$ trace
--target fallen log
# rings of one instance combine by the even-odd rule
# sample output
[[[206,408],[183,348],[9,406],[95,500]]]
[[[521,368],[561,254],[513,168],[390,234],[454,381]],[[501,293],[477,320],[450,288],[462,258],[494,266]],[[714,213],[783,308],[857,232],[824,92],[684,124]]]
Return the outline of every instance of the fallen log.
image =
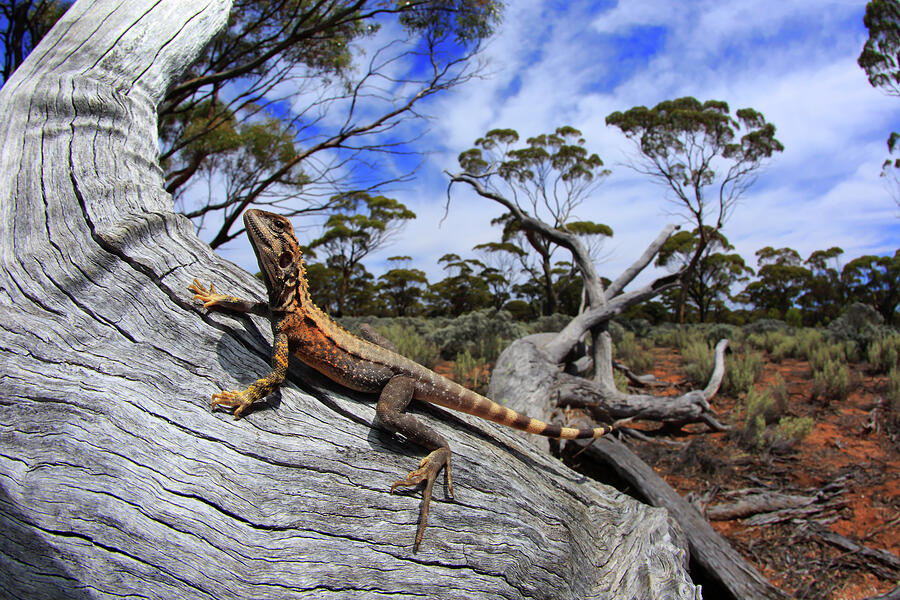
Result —
[[[653,506],[665,507],[684,532],[690,546],[691,560],[703,570],[704,576],[713,580],[736,600],[748,598],[761,599],[782,599],[788,596],[773,586],[728,543],[721,535],[716,532],[696,509],[683,498],[648,465],[628,449],[625,444],[614,438],[608,437],[599,439],[582,451],[578,459],[582,461],[592,461],[610,468],[636,492],[635,496]],[[574,445],[583,445],[579,441]]]
[[[683,566],[684,551],[665,513],[580,476],[497,425],[427,407],[421,418],[444,435],[453,448],[457,502],[436,491],[425,540],[417,554],[411,549],[421,501],[418,493],[390,494],[390,483],[417,463],[420,450],[375,427],[374,399],[340,389],[301,365],[292,365],[274,405],[262,406],[239,422],[210,408],[211,393],[244,385],[268,372],[272,338],[267,320],[202,312],[186,289],[195,276],[211,277],[224,291],[259,300],[267,295],[261,281],[211,252],[187,219],[174,213],[158,162],[156,107],[168,87],[229,21],[228,0],[81,0],[75,3],[0,90],[0,473],[0,596],[33,600],[132,597],[159,599],[302,598],[622,598],[699,598]]]
[[[884,579],[890,580],[900,575],[900,558],[888,551],[880,549],[873,549],[844,536],[829,530],[812,522],[808,527],[809,534],[822,541],[865,560],[860,562],[871,571]]]

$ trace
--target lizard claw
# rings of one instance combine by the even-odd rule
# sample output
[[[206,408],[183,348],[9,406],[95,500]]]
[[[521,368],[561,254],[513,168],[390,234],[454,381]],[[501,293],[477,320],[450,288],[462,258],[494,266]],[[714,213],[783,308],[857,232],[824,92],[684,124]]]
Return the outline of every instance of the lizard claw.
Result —
[[[420,521],[416,537],[414,549],[418,549],[425,530],[434,481],[441,470],[446,466],[446,472],[449,496],[453,497],[453,492],[450,465],[450,449],[445,447],[433,451],[422,460],[419,468],[409,473],[405,480],[397,480],[391,484],[391,494],[398,487],[414,487],[425,481],[420,516]]]
[[[215,288],[214,284],[211,284],[208,290],[195,278],[193,282],[187,289],[195,294],[193,299],[201,302],[204,308],[210,308],[217,305],[222,300],[226,299],[228,297],[218,293]]]
[[[233,415],[235,419],[239,419],[244,411],[253,403],[252,399],[248,398],[246,391],[223,391],[212,395],[212,408],[214,411],[217,406],[223,406],[235,408]]]

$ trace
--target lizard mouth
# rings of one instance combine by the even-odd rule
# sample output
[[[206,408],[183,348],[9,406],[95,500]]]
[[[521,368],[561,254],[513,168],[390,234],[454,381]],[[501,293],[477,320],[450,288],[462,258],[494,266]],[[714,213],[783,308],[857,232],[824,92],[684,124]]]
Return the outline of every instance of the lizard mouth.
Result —
[[[269,272],[273,265],[273,261],[267,259],[261,254],[264,248],[268,248],[268,244],[265,243],[261,230],[264,225],[262,217],[257,210],[252,209],[246,211],[243,216],[243,221],[261,272],[267,288],[271,293],[274,273]]]

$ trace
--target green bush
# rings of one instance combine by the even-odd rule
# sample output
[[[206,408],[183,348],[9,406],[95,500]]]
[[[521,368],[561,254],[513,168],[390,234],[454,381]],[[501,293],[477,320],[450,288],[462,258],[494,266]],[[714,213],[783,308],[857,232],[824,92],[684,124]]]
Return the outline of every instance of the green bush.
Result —
[[[761,353],[750,351],[746,351],[739,354],[732,354],[726,358],[726,368],[723,383],[723,392],[734,396],[749,391],[762,373],[764,362]]]
[[[802,314],[799,308],[793,307],[788,309],[785,315],[785,321],[789,326],[794,327],[800,327],[802,324]]]
[[[772,331],[780,331],[787,330],[789,326],[783,321],[776,319],[759,319],[742,327],[744,334],[747,335],[757,333],[764,333]]]
[[[797,357],[799,350],[799,345],[796,337],[787,337],[776,344],[769,353],[770,359],[775,362],[780,363],[787,358],[793,358]]]
[[[614,370],[613,376],[616,387],[619,391],[624,393],[628,393],[628,380],[624,373],[618,370]]]
[[[831,363],[847,364],[846,356],[843,344],[837,343],[828,344],[826,343],[811,351],[811,353],[807,358],[813,372],[818,372],[822,371],[826,363],[833,362]]]
[[[437,345],[419,333],[415,327],[398,323],[393,323],[387,326],[382,325],[376,326],[376,331],[391,341],[396,347],[400,354],[428,368],[432,368],[440,355]]]
[[[851,386],[850,371],[848,366],[841,362],[833,360],[828,360],[822,365],[821,369],[814,372],[813,387],[813,396],[829,400],[844,400],[850,392]]]
[[[762,450],[777,442],[786,442],[803,439],[811,430],[814,424],[813,419],[808,417],[783,417],[786,406],[786,393],[783,379],[777,379],[771,388],[757,391],[752,388],[745,397],[745,407],[743,419],[732,435],[736,436],[741,444],[750,449]],[[773,428],[768,426],[778,424]]]
[[[812,329],[802,329],[796,334],[797,342],[797,349],[796,358],[809,360],[810,356],[820,347],[825,344],[825,337],[820,330]]]
[[[702,385],[708,382],[714,367],[714,351],[708,342],[702,339],[688,339],[683,347],[681,347],[681,353],[683,364],[683,370],[688,380],[695,385]]]
[[[739,427],[735,429],[735,434],[744,446],[753,449],[762,447],[765,442],[765,435],[767,423],[777,420],[779,416],[777,403],[768,389],[762,390],[751,389],[746,395],[744,402],[745,408],[742,422]]]
[[[649,371],[653,368],[654,362],[652,354],[648,352],[637,342],[635,334],[629,331],[625,333],[622,340],[614,346],[615,354],[616,358],[627,366],[633,371],[637,373],[645,373]]]
[[[900,335],[891,335],[874,339],[868,347],[867,356],[868,361],[872,370],[877,373],[886,373],[900,363]]]
[[[467,351],[473,356],[493,361],[505,345],[514,340],[523,337],[528,333],[526,327],[513,319],[511,314],[505,311],[496,311],[486,309],[465,314],[451,320],[431,333],[430,337],[439,346],[441,355],[446,358],[452,357]]]
[[[853,303],[846,308],[842,315],[829,324],[828,329],[832,336],[840,340],[853,340],[863,347],[867,347],[873,341],[879,337],[885,329],[883,325],[884,319],[873,307],[860,303]]]
[[[775,430],[775,441],[787,442],[800,441],[806,437],[811,432],[814,425],[814,419],[807,416],[805,417],[786,417],[781,419]]]
[[[453,380],[470,389],[481,392],[482,388],[486,387],[487,380],[483,375],[483,373],[486,362],[484,358],[475,358],[467,350],[456,355],[453,365]]]

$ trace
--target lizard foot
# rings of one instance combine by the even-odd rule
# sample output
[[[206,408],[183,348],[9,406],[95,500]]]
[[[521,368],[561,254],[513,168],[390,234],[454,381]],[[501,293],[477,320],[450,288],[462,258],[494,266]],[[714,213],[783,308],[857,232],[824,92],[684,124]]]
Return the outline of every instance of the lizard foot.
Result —
[[[235,409],[233,415],[235,419],[239,419],[242,414],[253,402],[246,390],[244,391],[225,391],[218,393],[212,395],[212,407],[213,411],[218,406],[230,407]]]
[[[228,296],[218,293],[215,288],[214,284],[211,284],[208,290],[195,278],[193,282],[187,289],[194,293],[194,299],[202,303],[204,308],[211,308],[230,298]]]
[[[446,466],[446,473],[449,495],[453,497],[453,492],[450,465],[450,450],[445,446],[432,452],[422,460],[418,469],[410,472],[405,480],[397,480],[391,484],[391,494],[398,487],[414,487],[425,481],[420,516],[420,521],[415,542],[415,549],[418,549],[425,530],[434,481],[441,470]]]

